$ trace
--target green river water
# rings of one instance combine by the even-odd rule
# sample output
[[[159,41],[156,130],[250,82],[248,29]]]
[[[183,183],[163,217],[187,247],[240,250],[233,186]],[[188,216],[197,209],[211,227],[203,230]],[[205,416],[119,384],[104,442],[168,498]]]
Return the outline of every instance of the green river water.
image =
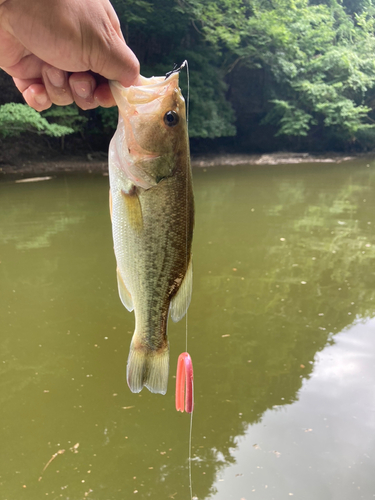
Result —
[[[197,169],[193,171],[196,206],[193,297],[188,316],[188,349],[194,364],[195,390],[191,460],[193,496],[201,500],[283,500],[353,500],[375,497],[375,163],[369,159],[343,163]],[[126,312],[118,297],[108,209],[108,176],[68,176],[35,183],[0,182],[0,500],[64,499],[69,500],[190,499],[188,464],[190,416],[174,410],[174,378],[178,355],[185,350],[185,320],[169,326],[171,361],[168,395],[153,395],[145,389],[139,394],[131,394],[125,380],[126,361],[134,323],[133,313]]]

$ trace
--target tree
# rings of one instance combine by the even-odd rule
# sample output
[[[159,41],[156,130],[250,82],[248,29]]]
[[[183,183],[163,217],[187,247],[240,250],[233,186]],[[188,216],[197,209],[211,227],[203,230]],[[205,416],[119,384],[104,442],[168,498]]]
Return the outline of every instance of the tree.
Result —
[[[365,9],[361,14],[348,15],[343,6],[334,0],[326,3],[311,4],[306,0],[276,0],[272,2],[255,0],[184,0],[179,7],[199,23],[199,29],[207,42],[222,52],[222,64],[230,71],[239,63],[254,68],[262,67],[271,74],[270,107],[263,121],[278,126],[277,135],[305,136],[315,127],[328,129],[331,134],[339,136],[347,141],[354,141],[360,134],[374,128],[370,115],[369,97],[375,85],[375,65],[373,57],[375,46],[373,20]],[[372,4],[370,0],[361,4]]]
[[[74,132],[73,128],[67,126],[56,124],[51,124],[42,116],[36,111],[25,104],[9,103],[0,106],[0,135],[4,137],[11,136],[18,136],[23,133],[30,132],[40,135],[46,135],[52,137],[61,137]]]

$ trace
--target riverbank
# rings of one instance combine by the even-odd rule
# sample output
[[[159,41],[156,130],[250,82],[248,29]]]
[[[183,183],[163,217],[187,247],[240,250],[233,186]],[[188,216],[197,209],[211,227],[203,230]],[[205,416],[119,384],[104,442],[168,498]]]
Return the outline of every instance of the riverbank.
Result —
[[[104,174],[108,172],[108,158],[106,154],[102,153],[95,153],[82,156],[72,156],[40,161],[30,160],[19,161],[14,164],[2,164],[0,167],[0,178],[15,177],[30,177],[50,175],[57,175],[67,173],[83,173],[96,174],[100,173]],[[369,157],[369,154],[345,155],[336,153],[321,155],[312,155],[308,153],[272,153],[259,155],[249,154],[227,154],[215,155],[193,156],[191,161],[193,167],[206,168],[221,166],[256,165],[274,165],[291,164],[314,163],[341,163],[361,157]]]
[[[251,165],[271,165],[288,164],[311,163],[339,163],[359,157],[359,155],[347,155],[334,153],[322,155],[312,155],[308,153],[304,153],[276,152],[277,153],[261,154],[257,155],[253,154],[231,154],[213,155],[199,156],[192,158],[192,165],[195,167],[211,167],[228,165],[226,166]]]

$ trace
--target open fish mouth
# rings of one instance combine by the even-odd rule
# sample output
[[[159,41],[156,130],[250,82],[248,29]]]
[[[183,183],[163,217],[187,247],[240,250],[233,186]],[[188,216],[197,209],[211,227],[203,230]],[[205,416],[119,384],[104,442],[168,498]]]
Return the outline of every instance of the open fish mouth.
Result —
[[[140,105],[150,103],[155,100],[160,99],[169,94],[174,90],[178,91],[178,81],[179,73],[175,71],[164,77],[157,77],[153,76],[149,78],[140,76],[138,81],[139,85],[128,87],[123,87],[118,81],[111,81],[109,82],[112,93],[121,112],[122,111],[119,102],[121,102],[121,98],[125,98],[129,105]],[[151,106],[149,112],[153,111]]]

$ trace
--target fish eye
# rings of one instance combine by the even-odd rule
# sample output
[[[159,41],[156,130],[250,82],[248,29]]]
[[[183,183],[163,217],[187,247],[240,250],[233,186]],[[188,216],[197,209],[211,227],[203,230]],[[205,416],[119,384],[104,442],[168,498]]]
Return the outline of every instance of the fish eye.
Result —
[[[167,112],[166,112],[164,116],[164,123],[169,127],[173,127],[177,125],[179,121],[179,117],[178,115],[175,111],[171,110]]]

